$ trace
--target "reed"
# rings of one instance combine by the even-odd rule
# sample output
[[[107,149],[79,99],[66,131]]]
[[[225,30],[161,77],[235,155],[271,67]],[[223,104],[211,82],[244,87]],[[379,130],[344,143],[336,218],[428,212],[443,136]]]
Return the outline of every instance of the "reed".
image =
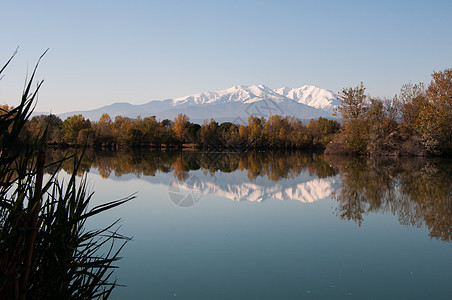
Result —
[[[107,298],[117,284],[112,275],[121,250],[130,239],[118,233],[118,220],[106,228],[87,231],[84,225],[88,219],[133,199],[134,195],[90,208],[88,207],[94,193],[88,191],[86,174],[79,179],[76,175],[80,168],[81,159],[75,155],[56,162],[46,162],[45,150],[47,130],[43,130],[39,135],[24,141],[21,133],[34,108],[37,95],[43,81],[38,82],[35,88],[32,87],[41,56],[25,86],[20,103],[16,108],[0,108],[0,283],[0,299],[80,299]],[[62,161],[72,159],[74,166],[72,174],[67,182],[59,180],[56,173],[59,168],[54,168],[54,164],[61,165]],[[15,56],[17,50],[0,70],[0,76]],[[44,176],[45,168],[56,170],[49,176]]]

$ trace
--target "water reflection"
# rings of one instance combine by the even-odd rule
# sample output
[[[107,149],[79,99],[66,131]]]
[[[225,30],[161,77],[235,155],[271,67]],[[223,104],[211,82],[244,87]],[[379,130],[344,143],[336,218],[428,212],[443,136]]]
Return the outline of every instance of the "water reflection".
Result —
[[[389,212],[397,215],[401,224],[405,225],[420,226],[424,224],[428,227],[430,237],[440,239],[444,241],[450,241],[452,236],[452,161],[443,159],[411,159],[373,160],[353,159],[341,160],[335,159],[327,159],[341,175],[341,187],[333,196],[338,202],[338,214],[340,218],[354,221],[361,225],[365,215],[371,212]]]
[[[230,173],[238,170],[247,171],[247,176],[250,181],[254,181],[259,177],[265,177],[274,182],[284,179],[293,179],[302,173],[307,171],[312,176],[324,178],[336,175],[336,171],[323,159],[323,155],[313,153],[291,152],[248,152],[244,153],[210,152],[181,152],[171,151],[167,152],[147,151],[130,151],[126,152],[114,151],[93,151],[89,149],[85,152],[81,169],[82,173],[88,171],[92,168],[97,168],[102,177],[108,178],[113,172],[115,176],[121,176],[127,174],[134,174],[138,176],[154,176],[159,172],[172,173],[180,182],[189,178],[188,172],[200,169],[212,176],[217,172]],[[49,160],[56,161],[67,155],[67,151],[61,150],[53,150],[48,153]],[[73,168],[72,161],[65,161],[61,168],[70,173]]]
[[[113,174],[118,177],[127,174],[133,174],[139,177],[146,176],[156,177],[158,173],[172,173],[179,187],[188,189],[194,185],[189,172],[197,170],[205,175],[202,180],[196,181],[196,188],[206,194],[216,194],[238,201],[244,200],[260,202],[268,198],[306,202],[312,202],[332,196],[337,202],[337,217],[346,220],[351,220],[360,225],[364,222],[365,216],[371,213],[391,213],[398,216],[399,222],[404,225],[428,227],[430,237],[450,241],[452,237],[452,161],[443,159],[392,159],[380,160],[327,157],[315,153],[285,152],[210,153],[188,152],[100,152],[86,151],[81,170],[88,171],[92,168],[96,168],[102,177],[106,178]],[[51,151],[49,155],[54,162],[63,155],[64,151]],[[72,170],[73,164],[69,161],[60,166],[68,173]]]

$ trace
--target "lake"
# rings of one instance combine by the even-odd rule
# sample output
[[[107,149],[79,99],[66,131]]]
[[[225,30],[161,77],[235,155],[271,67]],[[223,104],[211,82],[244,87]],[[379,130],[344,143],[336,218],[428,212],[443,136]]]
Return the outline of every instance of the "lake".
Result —
[[[88,174],[90,185],[95,192],[93,205],[120,198],[137,192],[137,198],[94,219],[87,225],[91,228],[103,227],[120,218],[120,232],[133,238],[124,249],[115,274],[119,283],[127,286],[115,288],[111,299],[450,299],[452,292],[452,161],[447,159],[347,159],[312,153],[290,152],[207,153],[187,152],[93,152],[87,151],[82,167]],[[63,178],[72,169],[70,163],[64,164],[59,176]],[[61,153],[55,151],[50,154],[55,160]]]

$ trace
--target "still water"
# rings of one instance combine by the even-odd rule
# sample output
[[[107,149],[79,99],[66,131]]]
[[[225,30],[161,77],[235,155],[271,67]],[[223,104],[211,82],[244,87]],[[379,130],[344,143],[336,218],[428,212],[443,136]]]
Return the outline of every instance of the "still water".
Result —
[[[131,152],[95,153],[87,152],[83,167],[88,173],[96,204],[120,198],[137,192],[137,198],[92,220],[88,226],[94,228],[103,227],[121,218],[121,233],[133,237],[123,250],[115,275],[119,283],[127,286],[115,288],[111,299],[452,299],[452,164],[450,160],[405,159],[391,160],[347,159],[304,153],[255,153]],[[70,171],[69,163],[61,172],[61,176]]]

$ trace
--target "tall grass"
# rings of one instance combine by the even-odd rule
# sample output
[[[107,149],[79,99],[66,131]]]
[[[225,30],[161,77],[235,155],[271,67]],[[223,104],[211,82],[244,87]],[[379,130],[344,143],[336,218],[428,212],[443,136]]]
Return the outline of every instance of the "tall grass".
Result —
[[[103,229],[87,231],[84,226],[87,219],[133,199],[134,195],[91,208],[88,207],[93,194],[88,192],[86,174],[79,179],[76,175],[82,161],[75,156],[64,159],[73,159],[74,171],[67,182],[58,180],[56,170],[44,181],[44,169],[63,162],[46,162],[45,150],[46,140],[46,129],[31,140],[21,140],[21,133],[34,108],[37,93],[43,82],[39,81],[34,89],[32,87],[41,56],[25,86],[19,106],[11,109],[2,108],[0,112],[0,275],[0,299],[81,299],[108,298],[112,290],[117,284],[112,276],[119,253],[129,238],[118,233],[117,221]],[[13,59],[14,54],[0,70],[0,76]]]

